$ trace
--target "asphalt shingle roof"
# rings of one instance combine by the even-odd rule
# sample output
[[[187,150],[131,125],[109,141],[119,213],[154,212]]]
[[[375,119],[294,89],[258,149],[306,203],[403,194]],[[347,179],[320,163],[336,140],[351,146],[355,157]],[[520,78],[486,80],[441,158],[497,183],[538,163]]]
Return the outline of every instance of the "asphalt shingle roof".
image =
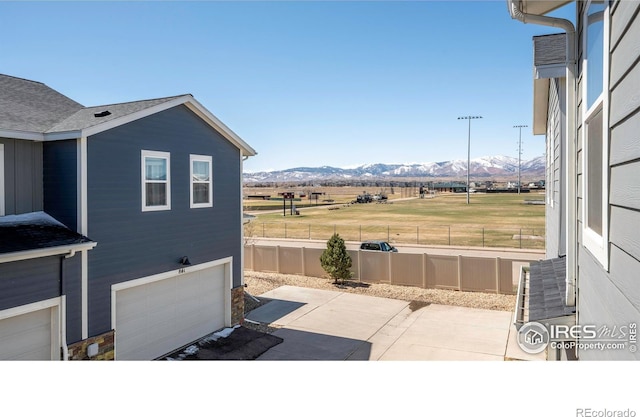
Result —
[[[82,105],[61,94],[42,83],[0,74],[0,129],[34,132],[43,132],[83,108]]]
[[[575,307],[566,306],[565,292],[566,286],[565,278],[566,266],[566,257],[561,258],[556,258],[533,262],[530,265],[529,292],[529,321],[540,321],[575,314],[576,310]]]
[[[42,133],[51,133],[81,130],[147,109],[179,97],[191,97],[191,95],[182,95],[130,102],[89,107],[85,107],[61,94],[42,83],[0,74],[0,129]],[[107,110],[111,114],[101,117],[95,115]]]
[[[36,212],[18,215],[11,215],[0,217],[0,254],[49,248],[59,246],[64,246],[87,243],[92,243],[90,239],[69,229],[44,212]]]
[[[113,104],[84,108],[76,112],[67,118],[61,121],[46,131],[46,133],[70,131],[84,129],[128,115],[163,103],[179,97],[190,96],[188,95],[177,96],[131,102],[125,103]],[[107,111],[111,114],[97,118],[96,115]]]

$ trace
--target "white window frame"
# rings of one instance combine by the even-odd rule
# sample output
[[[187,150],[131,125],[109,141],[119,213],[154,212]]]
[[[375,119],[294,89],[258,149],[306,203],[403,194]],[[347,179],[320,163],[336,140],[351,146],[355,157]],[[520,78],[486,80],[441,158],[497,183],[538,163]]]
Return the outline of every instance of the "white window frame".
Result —
[[[592,1],[586,4],[583,14],[583,22],[584,22],[582,43],[583,47],[583,88],[582,95],[583,99],[582,114],[583,125],[582,129],[582,162],[583,170],[582,193],[583,198],[582,211],[582,241],[584,247],[594,256],[604,269],[608,271],[609,252],[608,248],[609,220],[609,208],[608,203],[609,187],[608,183],[609,171],[608,161],[609,157],[608,147],[609,141],[609,82],[608,78],[610,61],[609,46],[609,31],[610,23],[608,2],[604,1],[603,22],[603,76],[602,91],[589,108],[587,98],[588,82],[587,47],[588,11]],[[602,190],[601,203],[602,217],[601,234],[589,227],[589,220],[588,216],[589,204],[588,186],[590,165],[588,161],[589,154],[588,135],[588,122],[600,111],[602,111],[602,158],[601,162],[602,178]]]
[[[5,188],[4,157],[4,144],[0,143],[0,216],[5,216]]]
[[[168,152],[141,150],[141,187],[142,209],[143,212],[152,211],[156,211],[171,210],[171,181],[170,158],[170,153]],[[147,157],[154,158],[159,158],[166,159],[167,163],[167,167],[166,180],[162,181],[150,181],[146,180],[146,165],[145,161]],[[159,206],[148,206],[146,199],[146,183],[166,183],[166,204]]]
[[[212,156],[202,155],[193,155],[193,153],[190,157],[190,208],[200,208],[213,207],[213,169]],[[209,201],[206,203],[194,203],[194,196],[193,192],[194,184],[198,183],[209,183]],[[209,165],[209,181],[194,181],[193,162],[197,161],[198,162],[207,162]]]

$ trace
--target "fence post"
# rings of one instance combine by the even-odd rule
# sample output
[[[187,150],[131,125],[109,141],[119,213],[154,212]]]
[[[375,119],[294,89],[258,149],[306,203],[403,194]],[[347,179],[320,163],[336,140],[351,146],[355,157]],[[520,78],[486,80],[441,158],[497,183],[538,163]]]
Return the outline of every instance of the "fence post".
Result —
[[[458,283],[458,290],[462,291],[462,256],[460,255],[457,256],[458,260],[457,267],[458,273],[457,277]]]
[[[311,224],[309,224],[308,227],[308,239],[311,240]]]
[[[251,270],[255,271],[255,244],[251,244]]]
[[[280,245],[276,246],[276,269],[277,273],[280,273]]]
[[[362,241],[362,225],[359,225],[359,240]]]
[[[496,294],[500,294],[500,262],[501,258],[500,257],[496,257],[496,261],[495,265],[496,269],[496,275],[495,273],[496,279]]]
[[[265,235],[265,223],[263,222],[262,224],[263,238],[267,237]]]
[[[306,276],[306,272],[305,257],[305,247],[301,247],[301,272],[303,276]]]
[[[422,255],[422,288],[427,288],[427,258],[428,254],[424,253]]]
[[[388,282],[393,285],[393,281],[392,276],[393,276],[392,271],[392,265],[393,253],[391,252],[387,252],[388,256]]]

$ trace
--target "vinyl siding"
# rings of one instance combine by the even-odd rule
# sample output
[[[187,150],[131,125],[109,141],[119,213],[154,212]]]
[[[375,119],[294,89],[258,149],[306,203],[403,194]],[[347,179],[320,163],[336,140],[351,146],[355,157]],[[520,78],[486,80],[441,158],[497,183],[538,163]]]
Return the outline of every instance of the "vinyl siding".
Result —
[[[52,216],[72,230],[77,230],[77,147],[76,140],[45,142],[43,150],[44,191],[44,210]]]
[[[638,62],[640,55],[640,21],[638,17],[638,2],[619,2],[615,8],[611,8],[610,90],[609,155],[609,266],[605,268],[597,262],[583,246],[579,244],[578,313],[579,323],[613,326],[622,326],[631,322],[640,322],[640,237],[637,232],[640,228],[640,187],[637,180],[640,169],[640,113],[640,66]],[[580,359],[640,359],[640,354],[632,354],[628,351],[609,350],[605,351],[580,351]]]
[[[0,263],[0,310],[3,310],[60,296],[61,256],[50,256],[48,257],[38,258],[14,262]],[[80,315],[81,301],[80,278],[80,255],[76,254],[73,258],[64,259],[64,291],[67,297],[67,342],[72,343],[81,339],[81,319]]]
[[[179,106],[110,130],[88,138],[88,235],[99,244],[89,254],[89,334],[94,335],[111,329],[111,288],[113,284],[180,268],[177,260],[186,255],[194,265],[230,256],[234,257],[233,274],[233,287],[241,284],[240,156],[239,150],[184,106]],[[170,152],[171,210],[143,212],[141,206],[141,150]],[[211,155],[213,162],[213,208],[190,209],[190,179],[189,154]]]
[[[43,210],[43,182],[42,159],[42,143],[38,142],[0,138],[0,143],[4,144],[5,166],[5,215],[20,214]]]

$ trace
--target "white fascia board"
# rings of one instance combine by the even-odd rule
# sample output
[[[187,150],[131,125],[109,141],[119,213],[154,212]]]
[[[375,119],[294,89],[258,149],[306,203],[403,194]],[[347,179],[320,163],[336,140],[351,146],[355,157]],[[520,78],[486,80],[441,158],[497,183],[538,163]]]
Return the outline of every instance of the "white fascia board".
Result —
[[[0,129],[0,137],[12,139],[18,139],[38,141],[43,141],[45,138],[42,133],[25,131],[14,130],[8,129]]]
[[[250,146],[228,127],[197,101],[193,98],[187,101],[186,106],[200,117],[216,130],[241,150],[243,155],[248,156],[254,156],[258,153]]]
[[[80,251],[93,249],[97,244],[97,242],[87,242],[87,243],[68,245],[52,247],[48,248],[14,252],[4,254],[0,254],[0,263],[4,263],[51,256]]]
[[[77,139],[82,137],[82,130],[75,130],[73,131],[60,132],[44,133],[44,141],[55,141],[62,140]]]
[[[547,131],[548,99],[549,95],[549,87],[550,83],[548,78],[543,78],[541,79],[534,79],[534,88],[533,107],[534,111],[533,118],[533,135],[545,135]]]

